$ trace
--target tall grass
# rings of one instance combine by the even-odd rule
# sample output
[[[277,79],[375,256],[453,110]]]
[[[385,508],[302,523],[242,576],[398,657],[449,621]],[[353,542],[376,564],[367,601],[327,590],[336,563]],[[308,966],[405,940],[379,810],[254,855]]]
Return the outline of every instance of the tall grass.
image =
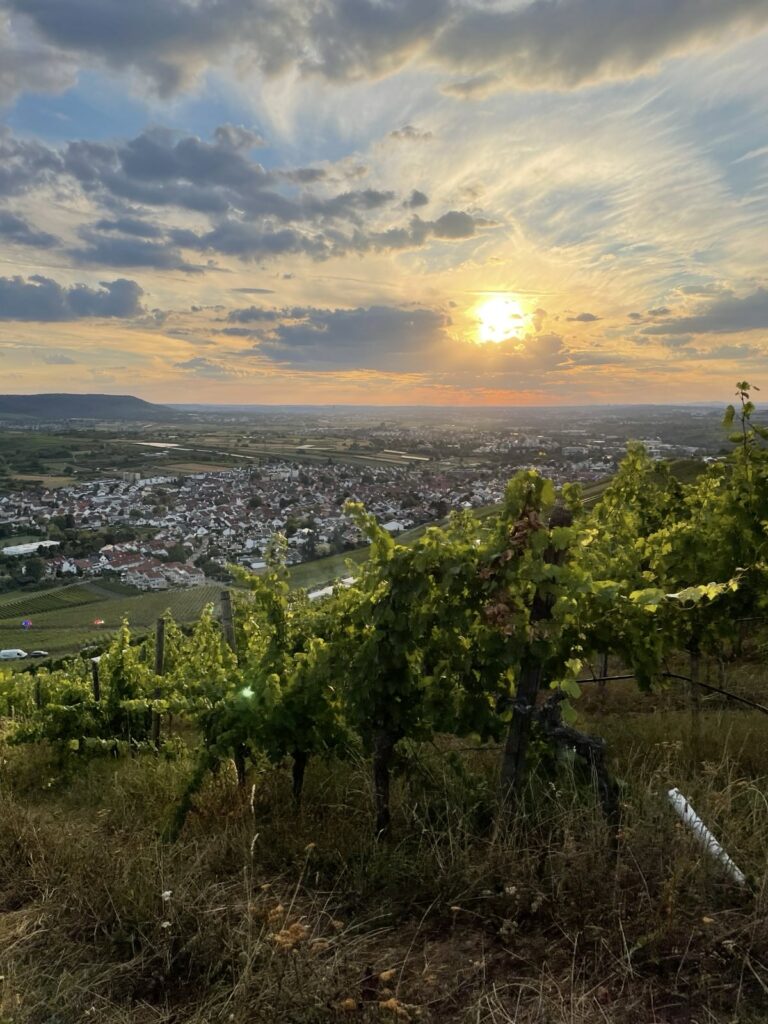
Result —
[[[607,736],[623,791],[623,833],[615,849],[587,776],[567,761],[533,775],[520,813],[502,827],[496,804],[496,752],[452,744],[406,747],[395,788],[393,841],[379,844],[372,838],[369,772],[362,761],[311,764],[302,813],[292,811],[288,774],[276,769],[254,773],[244,794],[229,771],[210,780],[178,844],[163,843],[161,832],[190,771],[188,757],[93,762],[63,782],[56,760],[44,747],[2,750],[0,797],[0,1021],[16,1024],[266,1022],[314,1024],[336,1021],[416,1020],[454,1024],[755,1022],[764,1020],[768,985],[766,720],[756,714],[704,711],[698,752],[690,750],[686,712],[630,717],[606,712],[595,729]],[[734,886],[700,850],[666,805],[664,791],[678,785],[754,883],[754,892]]]

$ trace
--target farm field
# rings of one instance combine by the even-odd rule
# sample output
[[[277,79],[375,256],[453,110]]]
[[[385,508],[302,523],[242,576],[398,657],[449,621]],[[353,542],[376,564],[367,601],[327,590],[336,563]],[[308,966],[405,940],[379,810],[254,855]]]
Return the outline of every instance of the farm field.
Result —
[[[45,473],[37,474],[32,473],[28,474],[19,474],[14,478],[24,484],[31,482],[40,483],[43,487],[51,489],[65,486],[74,482],[74,477],[68,476]]]
[[[127,617],[131,626],[139,632],[146,632],[164,612],[169,611],[179,623],[195,621],[207,604],[217,601],[223,585],[213,584],[189,589],[142,593],[120,591],[119,587],[109,588],[97,583],[85,583],[55,590],[35,592],[20,598],[17,593],[0,600],[0,644],[3,648],[44,649],[55,658],[74,653],[91,643],[101,643],[120,626],[123,617]],[[32,620],[32,628],[25,630],[20,622],[27,617]],[[14,664],[20,668],[26,668],[30,663],[23,661]],[[104,626],[94,626],[95,619],[104,619]]]

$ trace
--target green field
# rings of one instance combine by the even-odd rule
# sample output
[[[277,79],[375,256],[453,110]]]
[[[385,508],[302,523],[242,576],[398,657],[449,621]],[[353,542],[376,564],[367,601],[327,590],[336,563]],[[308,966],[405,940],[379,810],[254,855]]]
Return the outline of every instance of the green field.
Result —
[[[32,592],[21,597],[17,593],[0,600],[0,648],[20,647],[26,650],[44,649],[57,658],[75,652],[90,644],[100,643],[120,626],[124,616],[138,632],[145,632],[168,610],[179,623],[188,623],[196,620],[207,604],[217,601],[223,587],[219,583],[182,590],[140,593],[98,583],[84,583],[54,590]],[[33,622],[32,628],[26,631],[20,624],[27,616]],[[95,619],[104,619],[104,626],[94,626]],[[17,662],[18,667],[27,667],[29,662]]]

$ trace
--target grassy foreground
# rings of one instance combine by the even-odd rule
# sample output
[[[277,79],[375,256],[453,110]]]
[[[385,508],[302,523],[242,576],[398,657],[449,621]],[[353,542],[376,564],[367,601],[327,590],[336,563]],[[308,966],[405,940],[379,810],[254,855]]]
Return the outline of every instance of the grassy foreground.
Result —
[[[0,772],[0,1020],[5,1024],[63,1024],[91,1020],[106,1024],[209,1024],[417,1021],[453,1024],[756,1024],[765,1020],[768,995],[768,799],[768,716],[710,705],[702,713],[697,752],[689,742],[689,718],[677,695],[645,699],[626,689],[584,695],[588,728],[607,737],[624,791],[624,824],[615,853],[588,779],[566,763],[532,778],[526,805],[506,829],[494,826],[497,750],[413,745],[405,749],[395,797],[394,839],[384,844],[372,840],[368,766],[359,760],[310,764],[303,811],[293,812],[287,773],[275,768],[253,773],[244,793],[224,771],[206,788],[179,842],[169,846],[159,836],[191,767],[180,737],[177,757],[92,762],[70,776],[45,748],[3,748]],[[672,815],[662,794],[678,785],[755,884],[755,892],[739,890],[698,848]]]

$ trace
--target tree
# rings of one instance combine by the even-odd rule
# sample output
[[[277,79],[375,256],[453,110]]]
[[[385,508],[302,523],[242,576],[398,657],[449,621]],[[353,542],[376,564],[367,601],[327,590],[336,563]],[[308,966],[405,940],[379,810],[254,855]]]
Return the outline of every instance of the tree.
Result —
[[[39,582],[45,574],[46,564],[44,560],[39,556],[35,556],[28,559],[24,562],[24,574],[27,579],[35,582]]]

